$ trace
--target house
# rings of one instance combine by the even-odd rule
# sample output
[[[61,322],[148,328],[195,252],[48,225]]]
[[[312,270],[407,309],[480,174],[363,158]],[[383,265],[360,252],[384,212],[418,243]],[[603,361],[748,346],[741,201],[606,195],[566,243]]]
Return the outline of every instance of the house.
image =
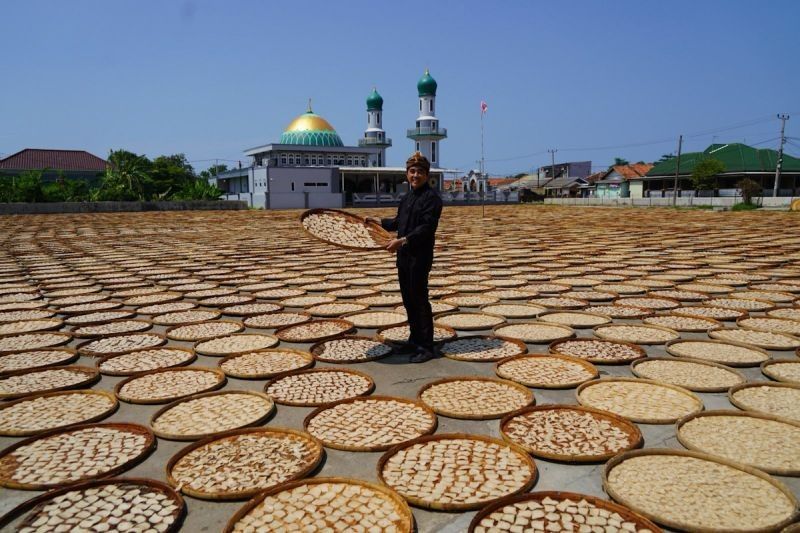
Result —
[[[546,186],[555,179],[562,178],[581,178],[585,182],[591,171],[591,161],[556,163],[553,165],[540,166],[535,173],[528,174],[511,183],[501,185],[497,188],[503,189],[526,191],[538,196],[544,196]]]
[[[570,177],[566,176],[553,179],[544,186],[545,194],[548,197],[580,197],[584,196],[584,192],[589,184],[587,178],[581,177]]]
[[[594,179],[593,183],[595,188],[594,195],[601,198],[642,198],[642,193],[641,178],[645,176],[649,170],[653,168],[653,164],[641,162],[636,163],[621,165],[613,165],[606,171],[593,175]]]
[[[772,196],[778,156],[777,151],[772,149],[759,149],[740,143],[712,144],[702,152],[694,152],[682,154],[678,176],[678,194],[682,196],[693,196],[699,194],[694,189],[691,177],[696,165],[707,159],[717,159],[724,164],[725,170],[716,177],[716,194],[723,196],[733,196],[738,194],[737,183],[744,178],[749,178],[761,184],[765,196]],[[673,158],[658,163],[640,179],[643,195],[656,197],[671,196],[675,183],[677,159]],[[780,187],[778,196],[800,196],[800,159],[784,153],[782,166]]]
[[[63,176],[66,179],[83,179],[91,182],[97,180],[104,172],[108,164],[105,160],[83,150],[37,149],[27,148],[0,160],[0,176],[17,176],[27,171],[43,171],[43,181],[54,181]]]

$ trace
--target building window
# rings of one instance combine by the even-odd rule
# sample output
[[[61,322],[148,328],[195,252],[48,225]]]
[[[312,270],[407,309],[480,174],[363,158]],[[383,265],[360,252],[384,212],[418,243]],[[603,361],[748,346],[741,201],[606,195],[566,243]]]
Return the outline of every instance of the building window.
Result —
[[[432,115],[434,111],[434,101],[435,100],[431,99],[429,104],[430,106],[430,111]]]
[[[287,163],[287,158],[285,154],[282,154],[281,157],[281,163],[282,165],[286,165]]]
[[[309,159],[307,155],[304,159],[304,163],[305,165],[309,165]]]
[[[378,153],[378,166],[382,166],[382,154],[380,153]]]
[[[431,147],[431,162],[434,163],[436,162],[436,142],[432,140]]]
[[[292,154],[291,153],[288,157],[288,161],[289,165],[294,165],[294,155]]]
[[[421,112],[422,110],[422,100],[420,100],[419,104],[419,108]]]
[[[352,157],[348,157],[347,160],[347,165],[349,166],[353,166],[353,159]]]
[[[294,193],[295,187],[295,183],[293,182],[291,182],[291,189]]]
[[[377,114],[376,116],[377,126],[380,127],[381,127],[381,121],[380,114]]]
[[[432,114],[433,110],[433,100],[429,100],[429,110]]]
[[[420,150],[420,146],[419,142],[416,142],[416,151],[418,152]]]

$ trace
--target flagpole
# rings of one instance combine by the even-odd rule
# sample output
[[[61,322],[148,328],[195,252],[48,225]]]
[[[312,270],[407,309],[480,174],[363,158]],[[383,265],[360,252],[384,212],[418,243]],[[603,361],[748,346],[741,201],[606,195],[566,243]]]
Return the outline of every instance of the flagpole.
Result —
[[[483,119],[485,112],[482,105],[480,110],[481,116],[481,177],[484,184],[484,189],[483,194],[481,198],[482,202],[482,218],[485,218],[485,200],[486,190],[488,186],[488,181],[485,175],[484,143],[484,119]]]

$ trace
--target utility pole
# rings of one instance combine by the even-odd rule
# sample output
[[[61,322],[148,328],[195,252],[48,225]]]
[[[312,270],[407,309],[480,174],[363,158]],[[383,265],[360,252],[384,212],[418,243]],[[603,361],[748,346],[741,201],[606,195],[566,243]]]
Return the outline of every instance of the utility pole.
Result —
[[[780,142],[779,146],[775,177],[773,188],[773,197],[777,197],[778,195],[779,186],[781,171],[783,156],[783,147],[785,143],[785,138],[784,134],[785,130],[785,122],[791,117],[787,114],[778,114],[777,118],[781,120],[781,127]]]
[[[677,157],[675,174],[673,192],[673,206],[677,206],[677,195],[679,176],[681,155],[682,145],[682,135],[679,135]]]
[[[485,218],[485,201],[486,189],[488,186],[488,181],[485,175],[484,141],[484,118],[485,111],[482,105],[481,110],[481,162],[480,166],[481,178],[481,182],[484,183],[484,189],[481,197],[482,213],[482,218]],[[479,183],[479,190],[480,188],[480,181]]]
[[[555,168],[554,157],[555,153],[559,150],[555,149],[549,149],[547,150],[551,155],[551,179],[555,179]]]

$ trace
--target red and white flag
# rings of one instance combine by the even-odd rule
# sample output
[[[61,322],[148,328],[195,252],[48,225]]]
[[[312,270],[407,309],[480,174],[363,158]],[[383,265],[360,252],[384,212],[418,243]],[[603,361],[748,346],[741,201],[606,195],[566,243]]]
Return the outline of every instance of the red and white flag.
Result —
[[[483,114],[485,114],[487,112],[488,108],[488,104],[484,101],[482,100],[480,104],[481,112]]]

